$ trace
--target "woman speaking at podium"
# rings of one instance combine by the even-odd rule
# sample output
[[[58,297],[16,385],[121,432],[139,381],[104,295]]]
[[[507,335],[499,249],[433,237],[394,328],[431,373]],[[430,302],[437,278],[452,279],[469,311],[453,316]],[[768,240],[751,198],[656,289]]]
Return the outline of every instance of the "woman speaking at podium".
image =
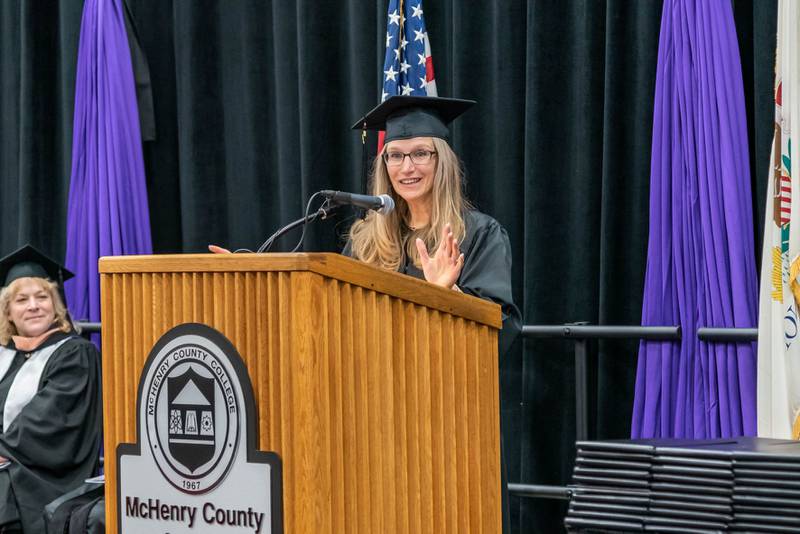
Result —
[[[0,347],[0,533],[40,534],[44,532],[43,512],[46,504],[83,483],[86,478],[93,476],[98,465],[101,416],[99,356],[95,346],[75,333],[61,296],[59,283],[73,275],[29,245],[0,260]]]
[[[432,283],[494,302],[501,306],[503,327],[499,334],[499,358],[503,358],[521,329],[521,316],[512,299],[511,268],[511,248],[506,232],[495,219],[472,208],[463,193],[463,174],[458,158],[450,146],[448,124],[473,105],[474,101],[433,97],[392,96],[365,115],[353,128],[385,130],[384,146],[374,163],[370,186],[370,195],[389,194],[393,199],[397,208],[385,216],[371,210],[364,219],[353,224],[343,253],[375,266],[422,278]],[[503,530],[509,530],[509,510],[504,462],[501,458],[501,488],[503,500]]]
[[[520,330],[521,319],[512,297],[511,272],[511,249],[506,232],[495,219],[472,208],[463,193],[463,175],[459,161],[449,144],[449,123],[473,105],[473,101],[438,97],[392,96],[359,120],[354,129],[385,130],[384,146],[374,163],[370,186],[370,195],[388,194],[394,199],[396,209],[386,215],[369,212],[365,219],[353,224],[344,253],[371,265],[421,278],[438,285],[495,302],[502,307],[503,327],[499,335],[499,354],[502,359]]]

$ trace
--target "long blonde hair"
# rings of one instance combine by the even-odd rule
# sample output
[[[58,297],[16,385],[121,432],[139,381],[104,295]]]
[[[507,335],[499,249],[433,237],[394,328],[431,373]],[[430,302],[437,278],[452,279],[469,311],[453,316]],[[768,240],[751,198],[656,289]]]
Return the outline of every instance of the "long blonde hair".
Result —
[[[354,223],[349,233],[353,256],[366,263],[390,270],[398,270],[405,255],[417,268],[421,265],[415,243],[416,238],[421,238],[432,255],[438,247],[443,227],[450,222],[454,237],[460,244],[465,234],[463,212],[471,208],[463,193],[463,175],[459,159],[445,140],[432,138],[436,154],[436,165],[433,182],[431,219],[427,227],[414,230],[410,229],[410,212],[407,203],[394,191],[382,156],[387,147],[375,158],[370,183],[371,195],[389,194],[395,202],[395,210],[384,216],[370,211],[365,219]]]
[[[13,322],[9,319],[10,305],[11,302],[18,292],[22,283],[27,278],[20,278],[13,281],[7,286],[0,290],[0,345],[7,345],[10,341],[12,336],[19,335],[17,329]],[[58,285],[50,280],[38,277],[30,277],[43,289],[48,292],[53,303],[53,309],[55,317],[54,322],[55,326],[65,333],[71,331],[72,327],[67,311],[58,291]]]

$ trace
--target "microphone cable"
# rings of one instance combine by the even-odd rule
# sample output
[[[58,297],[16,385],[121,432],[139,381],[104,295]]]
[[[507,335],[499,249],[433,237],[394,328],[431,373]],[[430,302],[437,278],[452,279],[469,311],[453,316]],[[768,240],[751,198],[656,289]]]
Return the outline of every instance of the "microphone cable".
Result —
[[[321,192],[317,192],[312,195],[307,204],[306,207],[304,219],[305,223],[302,225],[302,229],[300,237],[296,246],[292,249],[291,253],[295,253],[302,247],[308,223],[314,220],[319,216],[321,211],[325,214],[324,207],[325,206],[330,203],[327,199],[317,211],[309,220],[309,215],[312,203],[317,196],[321,196]]]
[[[296,252],[302,244],[304,239],[306,225],[320,217],[324,220],[336,210],[336,206],[331,205],[330,201],[326,199],[317,211],[309,216],[312,204],[316,197],[321,196],[321,192],[317,192],[312,195],[307,204],[304,217],[289,224],[281,228],[271,235],[256,251],[256,253],[264,253],[269,251],[277,239],[285,233],[299,225],[303,225],[303,230],[299,242],[291,252]]]

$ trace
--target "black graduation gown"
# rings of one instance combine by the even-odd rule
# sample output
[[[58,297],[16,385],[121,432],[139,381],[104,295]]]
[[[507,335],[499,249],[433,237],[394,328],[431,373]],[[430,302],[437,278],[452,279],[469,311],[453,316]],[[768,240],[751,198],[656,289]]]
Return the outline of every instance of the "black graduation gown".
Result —
[[[501,360],[508,351],[521,330],[521,315],[513,300],[511,278],[512,259],[510,242],[504,229],[494,218],[475,210],[464,213],[465,235],[459,247],[464,256],[464,264],[456,284],[465,293],[497,303],[501,306],[503,325],[499,335],[498,353]],[[405,258],[398,271],[424,280],[424,273]],[[349,241],[341,254],[352,256],[351,249]]]
[[[98,464],[102,421],[100,363],[98,351],[92,343],[76,334],[53,333],[36,351],[68,338],[52,355],[43,369],[37,393],[10,424],[0,432],[0,456],[11,459],[11,465],[0,472],[0,525],[19,521],[26,534],[44,533],[43,507],[56,498],[82,484],[85,479],[95,475]],[[2,413],[11,384],[25,359],[25,354],[18,351],[4,378],[0,376],[0,426],[2,426]]]

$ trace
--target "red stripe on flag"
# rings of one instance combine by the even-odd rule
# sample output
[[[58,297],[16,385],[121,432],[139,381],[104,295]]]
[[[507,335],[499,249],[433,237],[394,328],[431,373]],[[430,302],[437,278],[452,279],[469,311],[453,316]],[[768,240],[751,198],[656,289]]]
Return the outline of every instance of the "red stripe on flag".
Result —
[[[427,56],[426,59],[426,81],[429,82],[433,80],[434,78],[434,74],[432,56]]]

